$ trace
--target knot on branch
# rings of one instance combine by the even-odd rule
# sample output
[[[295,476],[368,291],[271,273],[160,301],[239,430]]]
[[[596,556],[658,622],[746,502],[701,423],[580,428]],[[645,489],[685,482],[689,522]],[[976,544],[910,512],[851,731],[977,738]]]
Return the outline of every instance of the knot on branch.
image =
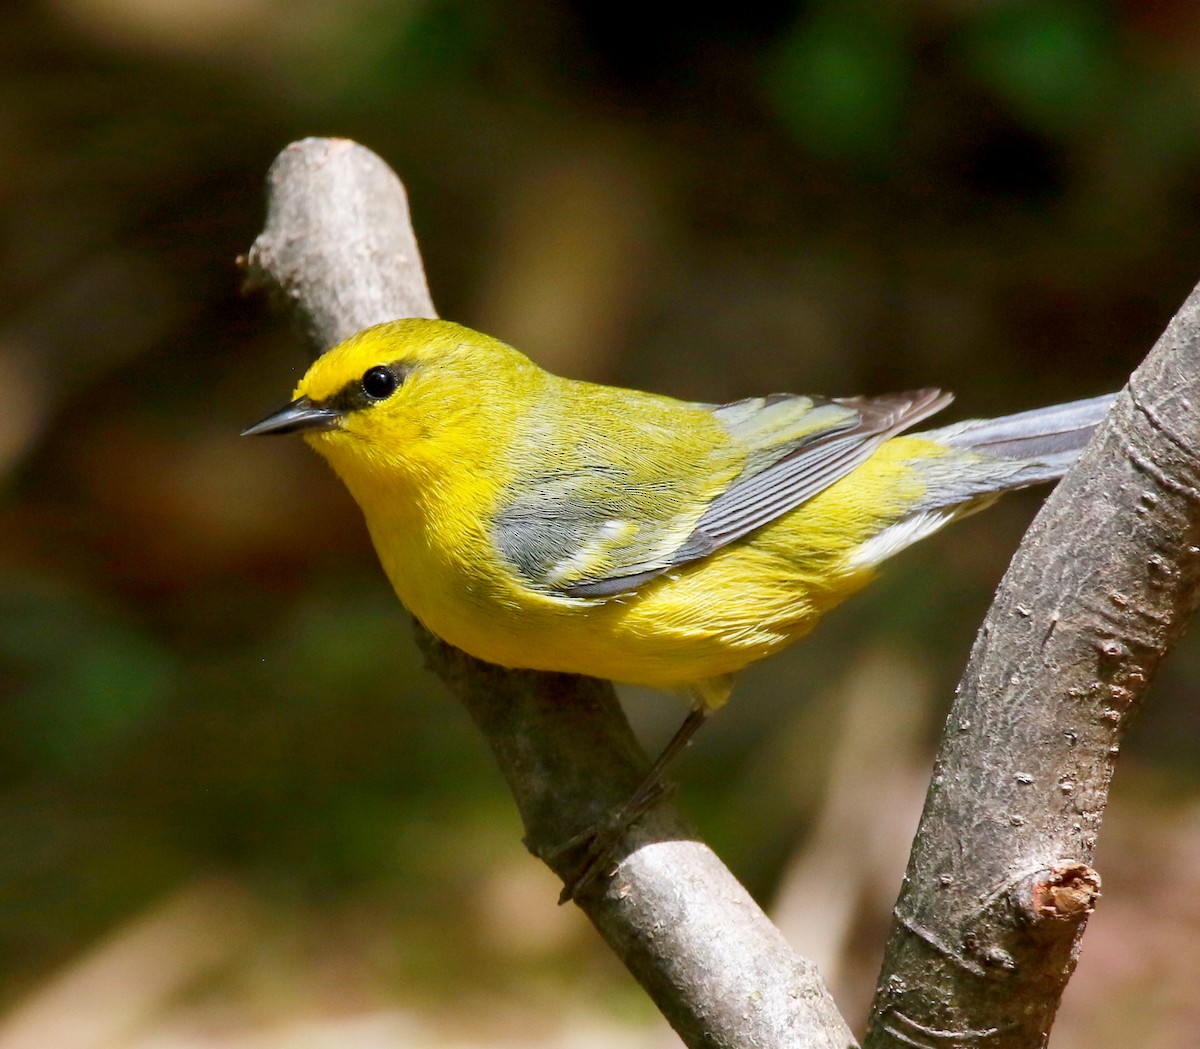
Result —
[[[1093,911],[1100,895],[1101,881],[1099,873],[1085,863],[1065,862],[1037,872],[1023,880],[1016,888],[1015,897],[1025,918],[1035,926],[1047,923],[1079,924]]]
[[[1087,916],[1093,911],[1100,892],[1100,875],[1089,866],[1075,860],[1060,860],[1049,866],[1012,874],[987,894],[968,898],[971,903],[954,918],[944,905],[937,910],[944,926],[948,918],[957,935],[941,938],[927,915],[924,921],[897,908],[894,913],[898,923],[931,951],[926,961],[991,981],[1036,981],[1048,974],[1062,974],[1067,958]],[[942,880],[943,888],[953,887],[952,880]],[[1065,952],[1064,958],[1055,957],[1057,949]]]

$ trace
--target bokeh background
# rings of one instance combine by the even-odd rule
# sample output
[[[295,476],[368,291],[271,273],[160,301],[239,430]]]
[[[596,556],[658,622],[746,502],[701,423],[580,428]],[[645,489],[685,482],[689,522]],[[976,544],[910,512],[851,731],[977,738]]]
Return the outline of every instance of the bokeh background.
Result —
[[[555,908],[553,878],[521,850],[519,822],[480,739],[421,664],[350,500],[299,441],[238,441],[238,430],[284,401],[306,364],[298,340],[261,300],[241,296],[235,261],[261,226],[265,168],[288,140],[315,133],[354,137],[382,154],[406,180],[434,295],[443,315],[495,333],[561,372],[715,401],[784,388],[843,395],[934,383],[957,391],[959,416],[1006,412],[1118,388],[1200,276],[1200,7],[1191,0],[810,0],[687,9],[543,0],[7,0],[0,16],[0,1049],[391,1049],[403,1046],[671,1046],[675,1039],[573,908]],[[801,950],[819,959],[850,1016],[863,1016],[927,774],[930,747],[990,593],[1041,496],[1021,494],[898,559],[875,587],[832,616],[809,642],[749,673],[733,703],[691,751],[681,773],[683,806]],[[1054,1036],[1056,1047],[1187,1045],[1199,1024],[1200,652],[1193,642],[1174,653],[1123,756],[1098,861],[1106,889]],[[630,693],[630,715],[655,747],[683,714],[671,700]]]

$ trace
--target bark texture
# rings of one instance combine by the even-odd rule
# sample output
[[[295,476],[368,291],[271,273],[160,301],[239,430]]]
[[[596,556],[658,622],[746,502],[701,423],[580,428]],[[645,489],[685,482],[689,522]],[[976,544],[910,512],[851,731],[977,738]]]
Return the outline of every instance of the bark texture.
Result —
[[[1193,292],[1119,399],[1083,456],[1047,501],[1015,556],[980,632],[946,724],[921,822],[898,903],[865,1043],[868,1048],[961,1046],[1015,1049],[1044,1045],[1100,887],[1092,856],[1121,740],[1162,657],[1178,639],[1200,595],[1200,294]]]
[[[662,802],[620,842],[615,877],[599,879],[577,902],[690,1047],[798,1046],[840,1049],[856,1044],[812,964],[797,956],[716,856],[681,823],[668,802]],[[393,171],[369,150],[343,139],[307,139],[285,148],[269,171],[267,225],[244,261],[249,286],[266,288],[288,307],[317,354],[370,324],[405,316],[435,316],[410,223],[404,191]],[[418,639],[432,668],[462,701],[483,732],[514,795],[525,825],[527,846],[561,875],[568,874],[573,856],[554,851],[626,798],[649,765],[628,727],[610,685],[592,679],[502,669],[473,659],[441,642],[417,625]]]

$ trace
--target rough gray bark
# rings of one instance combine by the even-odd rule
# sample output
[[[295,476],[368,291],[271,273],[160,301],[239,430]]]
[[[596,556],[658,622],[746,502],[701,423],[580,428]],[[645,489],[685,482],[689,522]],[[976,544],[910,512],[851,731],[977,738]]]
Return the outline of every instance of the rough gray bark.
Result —
[[[1100,887],[1093,853],[1121,740],[1162,657],[1178,639],[1200,595],[1200,295],[1194,291],[1118,400],[1094,441],[1046,503],[1015,556],[980,632],[946,724],[872,1008],[867,1049],[904,1046],[1021,1049],[1044,1045]]]
[[[619,845],[616,877],[599,879],[577,902],[690,1047],[798,1046],[840,1049],[856,1044],[812,964],[794,954],[771,923],[719,860],[682,825],[669,803],[660,803]],[[317,353],[372,323],[404,316],[435,316],[412,232],[403,187],[385,163],[365,148],[346,140],[308,139],[284,149],[270,170],[268,223],[244,261],[248,284],[274,291],[288,306]],[[649,764],[630,732],[610,685],[587,678],[507,670],[482,663],[436,640],[417,625],[418,638],[431,666],[461,699],[487,739],[518,804],[530,848],[561,875],[568,875],[571,855],[554,856],[555,848],[590,826],[628,796]]]

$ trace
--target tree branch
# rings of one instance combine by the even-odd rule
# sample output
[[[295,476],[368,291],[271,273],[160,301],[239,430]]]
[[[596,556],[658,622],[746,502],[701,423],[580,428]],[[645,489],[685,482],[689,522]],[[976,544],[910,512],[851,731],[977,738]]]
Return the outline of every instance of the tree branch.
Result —
[[[1200,594],[1200,287],[1192,293],[1116,403],[1104,425],[1038,515],[1007,572],[977,639],[946,724],[873,1004],[866,1047],[983,1046],[994,1049],[1043,1046],[1075,962],[1086,920],[1100,891],[1093,853],[1121,740],[1164,654],[1178,640]]]
[[[632,828],[617,850],[621,858],[615,877],[598,882],[577,902],[690,1047],[805,1045],[818,1049],[844,1049],[855,1042],[812,964],[797,956],[728,870],[681,822],[666,802]],[[290,145],[271,166],[267,225],[244,261],[249,286],[266,288],[282,298],[318,354],[366,325],[405,316],[435,316],[409,220],[404,188],[388,167],[370,151],[347,140],[309,139]],[[526,845],[563,876],[570,857],[555,855],[556,847],[594,824],[629,795],[649,764],[631,733],[609,684],[590,679],[503,669],[480,662],[440,642],[418,625],[418,639],[431,666],[465,705],[487,739],[516,800],[526,831]]]

